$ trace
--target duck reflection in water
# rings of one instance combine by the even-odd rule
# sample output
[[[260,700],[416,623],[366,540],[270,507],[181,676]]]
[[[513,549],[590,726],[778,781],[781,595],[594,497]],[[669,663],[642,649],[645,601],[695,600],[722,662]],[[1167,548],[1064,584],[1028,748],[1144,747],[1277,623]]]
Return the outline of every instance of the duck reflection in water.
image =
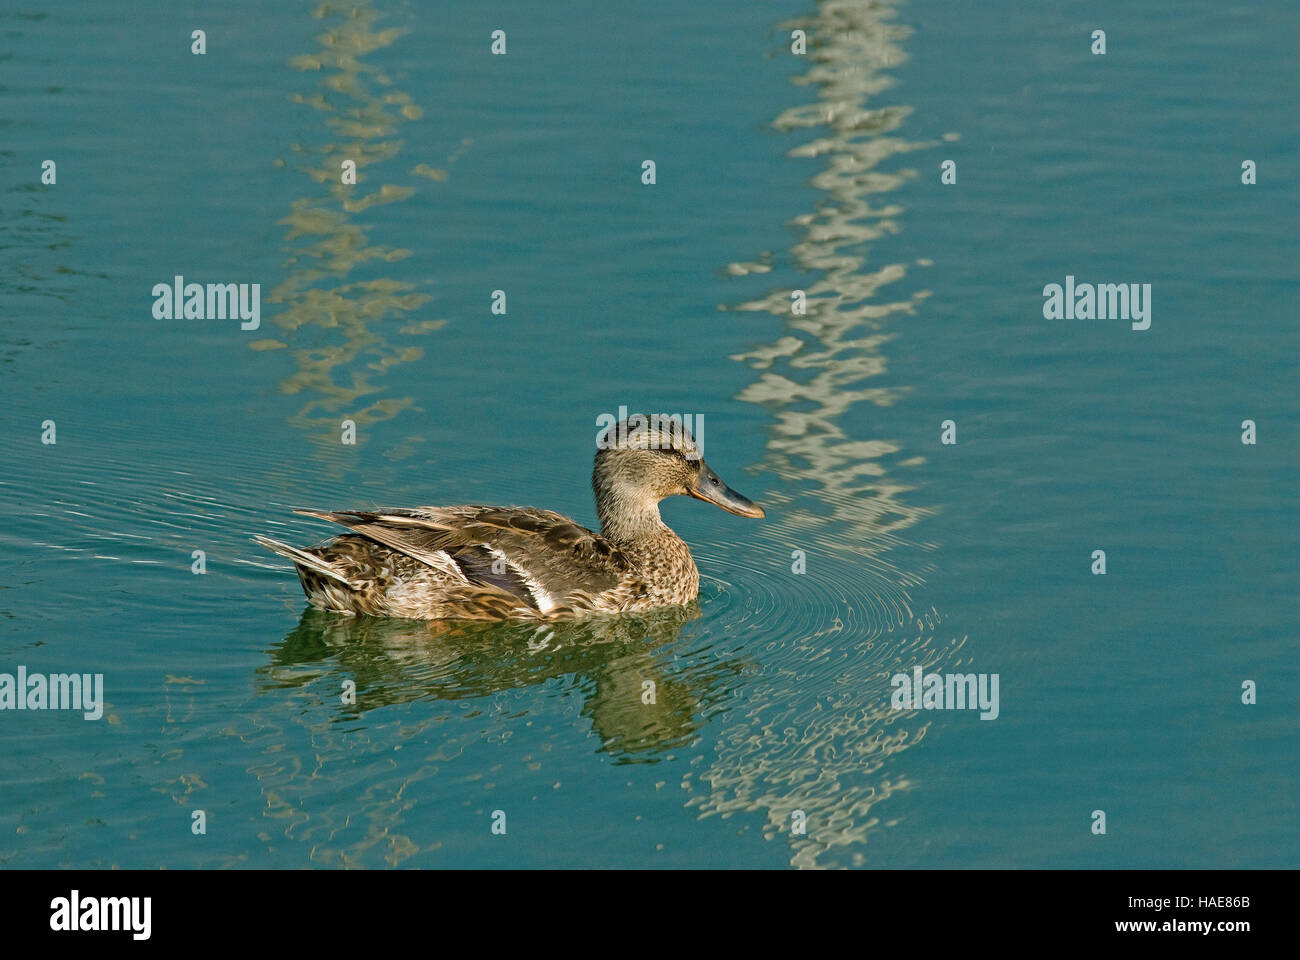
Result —
[[[601,747],[619,762],[655,762],[667,751],[692,741],[705,714],[714,712],[743,663],[716,657],[716,652],[676,654],[677,641],[685,624],[701,616],[698,602],[637,615],[595,616],[582,620],[541,624],[410,620],[345,616],[308,607],[294,629],[270,651],[270,664],[262,669],[263,689],[282,689],[320,683],[332,692],[343,689],[344,680],[355,682],[355,703],[340,703],[335,721],[352,721],[378,708],[427,700],[461,700],[488,697],[501,691],[560,681],[563,695],[577,691],[583,698],[582,715],[590,720]]]

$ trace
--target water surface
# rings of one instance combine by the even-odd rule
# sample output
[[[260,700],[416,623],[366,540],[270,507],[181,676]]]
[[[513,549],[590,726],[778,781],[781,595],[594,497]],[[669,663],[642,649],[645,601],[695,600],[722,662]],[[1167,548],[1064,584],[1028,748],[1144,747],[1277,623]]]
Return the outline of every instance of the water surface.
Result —
[[[1296,13],[1286,4],[1182,3],[1177,18],[1128,4],[754,3],[482,6],[456,3],[252,4],[160,12],[56,2],[0,18],[0,431],[0,670],[103,672],[108,706],[99,722],[66,713],[0,713],[0,863],[9,866],[1295,867],[1297,860],[1296,334]],[[308,544],[331,532],[290,509],[522,501],[595,523],[588,482],[597,417],[621,407],[705,415],[710,465],[769,512],[755,523],[685,500],[665,504],[664,517],[692,545],[704,578],[698,605],[658,615],[543,628],[346,620],[308,608],[286,563],[248,542],[255,533]],[[154,320],[150,289],[180,273],[192,281],[261,283],[261,328],[226,320]],[[1153,323],[1044,320],[1041,288],[1065,279],[1153,284]],[[1000,714],[891,709],[890,677],[912,669],[999,674]],[[507,30],[507,56],[488,53],[495,28]],[[356,160],[358,184],[337,182],[342,160]],[[1108,31],[1107,56],[1088,53],[1096,28]],[[1256,160],[1259,183],[1240,184],[1241,160]],[[807,31],[808,55],[790,54],[793,29]],[[193,29],[207,30],[207,54],[189,53]],[[1107,551],[1107,575],[1090,575],[1093,550]],[[1240,443],[1242,420],[1257,421],[1258,444]],[[57,160],[57,184],[39,183],[44,159]],[[207,811],[207,835],[191,833],[192,811]],[[791,290],[806,291],[807,313],[791,314]],[[1258,683],[1258,704],[1240,703],[1244,680]],[[956,161],[957,184],[940,183],[942,161]]]

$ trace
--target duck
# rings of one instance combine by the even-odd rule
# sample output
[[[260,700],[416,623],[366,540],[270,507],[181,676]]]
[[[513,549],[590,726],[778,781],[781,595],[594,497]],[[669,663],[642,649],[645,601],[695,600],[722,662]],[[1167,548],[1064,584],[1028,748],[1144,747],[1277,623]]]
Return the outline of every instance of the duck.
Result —
[[[261,535],[253,538],[261,546],[293,562],[306,597],[312,606],[342,614],[429,620],[563,620],[692,604],[699,594],[699,573],[687,544],[662,521],[658,504],[667,497],[685,494],[742,517],[764,518],[765,510],[727,485],[704,461],[699,445],[679,417],[634,415],[609,426],[599,434],[591,479],[600,531],[595,532],[557,512],[527,507],[471,505],[335,511],[299,509],[293,513],[346,526],[349,532],[309,548],[299,548]]]

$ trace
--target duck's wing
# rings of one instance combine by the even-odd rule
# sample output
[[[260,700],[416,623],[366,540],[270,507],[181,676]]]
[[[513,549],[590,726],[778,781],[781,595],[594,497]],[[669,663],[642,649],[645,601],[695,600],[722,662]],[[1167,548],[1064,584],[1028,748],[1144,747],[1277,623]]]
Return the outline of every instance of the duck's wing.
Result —
[[[294,512],[342,524],[356,533],[439,569],[445,569],[449,557],[468,583],[504,589],[545,614],[559,606],[584,605],[589,598],[619,585],[634,569],[633,564],[612,542],[556,512],[516,507],[456,506],[364,511],[328,511],[298,510]]]

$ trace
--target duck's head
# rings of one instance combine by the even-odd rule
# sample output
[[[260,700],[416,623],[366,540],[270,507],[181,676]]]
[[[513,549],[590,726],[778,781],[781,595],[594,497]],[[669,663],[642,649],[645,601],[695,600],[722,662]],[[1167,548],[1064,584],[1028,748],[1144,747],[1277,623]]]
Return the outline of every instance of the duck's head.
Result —
[[[740,516],[759,518],[765,515],[763,509],[730,487],[707,465],[693,436],[676,418],[630,417],[608,428],[599,437],[593,473],[593,487],[602,530],[608,534],[635,534],[640,528],[660,526],[658,502],[669,496],[685,495],[706,501]]]

